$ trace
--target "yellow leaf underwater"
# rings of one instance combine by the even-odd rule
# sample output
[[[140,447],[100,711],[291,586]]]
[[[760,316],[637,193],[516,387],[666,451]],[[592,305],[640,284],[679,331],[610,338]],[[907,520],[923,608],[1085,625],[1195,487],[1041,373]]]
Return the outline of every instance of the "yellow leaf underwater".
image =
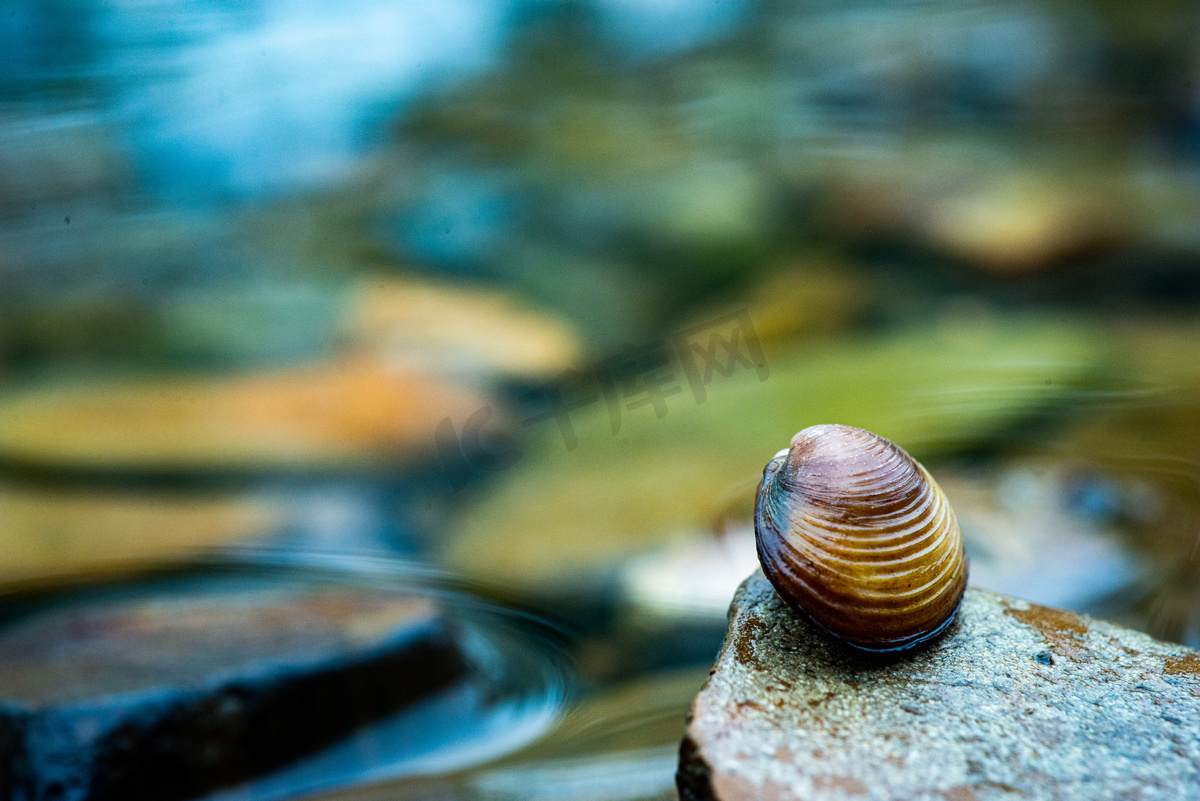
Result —
[[[276,371],[219,377],[176,376],[57,385],[11,392],[0,398],[0,455],[7,459],[43,465],[111,469],[320,469],[410,462],[430,455],[434,427],[447,416],[469,414],[486,402],[478,392],[418,373],[389,370],[366,361],[340,361]]]
[[[216,547],[246,542],[271,533],[283,522],[284,510],[280,503],[258,498],[193,495],[144,494],[132,491],[101,492],[9,486],[0,488],[0,584],[46,581],[84,574],[105,573],[161,564]]]

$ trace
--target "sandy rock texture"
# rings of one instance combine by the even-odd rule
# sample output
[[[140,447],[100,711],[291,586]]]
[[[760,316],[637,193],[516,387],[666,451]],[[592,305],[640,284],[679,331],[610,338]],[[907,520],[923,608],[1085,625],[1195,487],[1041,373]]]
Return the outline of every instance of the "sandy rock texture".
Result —
[[[681,752],[677,778],[681,799],[831,800],[988,801],[995,799],[1200,799],[1200,652],[1079,615],[1035,605],[978,588],[969,588],[955,624],[932,645],[898,657],[873,657],[840,645],[786,608],[760,572],[743,582],[732,603],[726,640],[710,678],[694,702]]]

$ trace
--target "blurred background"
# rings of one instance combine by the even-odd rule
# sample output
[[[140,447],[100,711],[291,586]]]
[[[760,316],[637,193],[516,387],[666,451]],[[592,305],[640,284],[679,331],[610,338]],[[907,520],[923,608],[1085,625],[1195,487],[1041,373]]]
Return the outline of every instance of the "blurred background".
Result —
[[[669,799],[685,711],[719,648],[731,592],[757,566],[749,517],[762,465],[801,428],[826,421],[862,426],[892,439],[930,467],[955,506],[967,540],[973,584],[1114,620],[1176,643],[1200,644],[1200,11],[1187,2],[781,2],[774,0],[480,0],[184,2],[0,0],[0,598],[9,630],[53,608],[88,615],[117,587],[126,603],[198,587],[222,596],[229,574],[435,597],[463,639],[480,690],[468,716],[425,718],[420,739],[378,726],[329,757],[262,774],[224,797]]]

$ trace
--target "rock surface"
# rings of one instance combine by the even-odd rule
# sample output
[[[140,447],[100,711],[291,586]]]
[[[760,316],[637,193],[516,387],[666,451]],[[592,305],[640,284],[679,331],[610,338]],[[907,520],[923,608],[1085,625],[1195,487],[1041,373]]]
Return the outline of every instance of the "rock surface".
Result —
[[[272,583],[257,586],[210,580],[134,597],[110,597],[57,604],[7,622],[0,630],[0,801],[135,799],[163,801],[194,797],[280,767],[455,681],[467,670],[443,613],[430,599],[375,590]]]
[[[785,607],[760,572],[742,584],[733,601],[726,641],[710,678],[694,702],[682,747],[677,781],[682,799],[905,799],[909,801],[984,801],[991,799],[1200,798],[1200,652],[1088,618],[970,587],[958,617],[945,636],[912,654],[887,658],[856,653],[834,642]]]

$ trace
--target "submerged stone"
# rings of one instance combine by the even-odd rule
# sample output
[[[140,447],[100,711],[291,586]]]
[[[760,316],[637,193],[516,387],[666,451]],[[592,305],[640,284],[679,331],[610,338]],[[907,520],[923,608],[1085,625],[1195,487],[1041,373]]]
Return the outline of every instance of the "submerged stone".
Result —
[[[929,647],[890,657],[867,655],[842,646],[786,608],[760,572],[745,581],[732,602],[727,639],[710,678],[694,702],[682,747],[677,781],[682,799],[884,799],[980,801],[1013,798],[1087,799],[1105,797],[1200,798],[1200,653],[1117,626],[970,587],[954,625]]]
[[[210,549],[260,540],[281,528],[287,515],[283,500],[265,494],[179,491],[151,492],[138,489],[89,489],[29,486],[13,482],[0,482],[0,586],[3,590],[51,582],[72,576],[92,576],[135,571],[198,554]]]
[[[378,275],[357,283],[348,295],[343,329],[351,347],[357,352],[372,354],[386,364],[416,368],[432,374],[463,376],[470,378],[498,376],[532,379],[545,378],[571,367],[581,358],[582,345],[571,326],[563,320],[522,303],[513,294],[401,277]]]
[[[444,614],[429,600],[409,595],[345,587],[268,584],[247,585],[208,581],[136,597],[105,597],[56,604],[7,622],[0,632],[0,800],[186,799],[260,775],[310,753],[459,679],[467,668]]]
[[[301,471],[358,468],[414,463],[433,455],[435,429],[446,417],[465,418],[487,404],[484,394],[418,371],[391,368],[360,358],[347,358],[265,372],[222,375],[176,375],[29,386],[0,394],[0,459],[18,464],[54,468],[119,471],[262,470]]]

